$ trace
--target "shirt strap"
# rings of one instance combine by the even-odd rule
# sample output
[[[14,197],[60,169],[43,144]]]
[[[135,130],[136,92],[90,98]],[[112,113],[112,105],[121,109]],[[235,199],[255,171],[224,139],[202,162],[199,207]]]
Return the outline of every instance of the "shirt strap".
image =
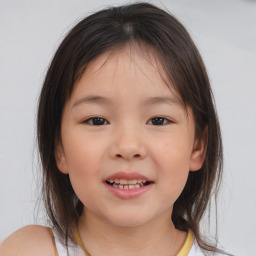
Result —
[[[51,237],[54,249],[55,253],[55,256],[59,256],[58,252],[57,251],[55,240],[53,233],[51,229],[52,228],[47,227],[47,229]]]
[[[179,253],[178,252],[177,256],[188,256],[189,253],[193,243],[194,239],[194,238],[193,234],[191,230],[188,230],[188,234],[185,242]]]
[[[90,256],[90,255],[85,248],[82,242],[78,232],[77,227],[75,227],[73,233],[76,240],[79,245],[85,254],[86,256]]]

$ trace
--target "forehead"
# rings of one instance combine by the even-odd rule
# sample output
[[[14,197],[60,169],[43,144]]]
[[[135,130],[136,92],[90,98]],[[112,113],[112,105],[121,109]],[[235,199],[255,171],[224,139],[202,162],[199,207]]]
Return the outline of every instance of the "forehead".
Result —
[[[163,65],[159,59],[159,54],[151,47],[142,48],[138,46],[128,44],[124,47],[107,52],[99,56],[88,64],[84,72],[76,82],[74,86],[74,91],[80,90],[77,88],[79,87],[90,90],[99,90],[103,89],[108,91],[115,90],[115,92],[129,88],[139,95],[139,91],[150,92],[154,94],[169,94],[180,103],[183,103],[175,89],[167,77],[162,67]]]

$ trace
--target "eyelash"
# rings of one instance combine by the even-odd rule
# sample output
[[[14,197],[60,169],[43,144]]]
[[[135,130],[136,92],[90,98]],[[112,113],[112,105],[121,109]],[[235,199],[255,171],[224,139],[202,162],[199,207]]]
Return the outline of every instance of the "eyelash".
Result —
[[[101,117],[92,117],[87,119],[82,123],[89,124],[95,126],[99,126],[109,124],[109,122],[105,119]],[[174,122],[164,117],[158,116],[160,117],[154,117],[150,119],[147,123],[150,121],[151,121],[151,125],[160,126],[166,125]],[[152,120],[156,121],[162,123],[160,124],[153,124]],[[93,123],[96,121],[98,124]],[[101,122],[100,124],[98,123]]]
[[[151,121],[152,124],[152,120],[159,121],[157,122],[161,121],[159,122],[163,121],[165,123],[159,125],[161,126],[166,125],[174,122],[164,117],[158,116],[160,117],[154,117],[152,118],[147,122]],[[154,125],[153,123],[152,125]]]
[[[108,125],[110,123],[105,119],[101,117],[92,117],[90,118],[89,118],[84,121],[83,122],[83,123],[92,125],[96,126],[105,125],[103,124],[94,124],[93,121],[95,121],[98,120],[96,121],[102,120],[100,121],[104,120],[102,121],[107,122]]]

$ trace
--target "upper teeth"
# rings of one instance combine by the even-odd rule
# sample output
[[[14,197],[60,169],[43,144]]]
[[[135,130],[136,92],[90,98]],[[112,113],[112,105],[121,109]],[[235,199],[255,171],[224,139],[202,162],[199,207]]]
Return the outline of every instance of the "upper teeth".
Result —
[[[125,179],[112,179],[108,181],[111,183],[113,183],[123,185],[134,185],[142,183],[146,183],[146,180],[140,179],[127,180]]]

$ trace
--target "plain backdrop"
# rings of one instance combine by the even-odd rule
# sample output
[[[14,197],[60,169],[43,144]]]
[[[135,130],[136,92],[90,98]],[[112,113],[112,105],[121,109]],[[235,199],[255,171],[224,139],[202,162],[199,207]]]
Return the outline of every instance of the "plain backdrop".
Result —
[[[163,0],[161,1],[148,1],[172,12],[187,28],[198,47],[206,64],[214,92],[223,135],[224,151],[225,156],[223,189],[220,196],[219,217],[219,239],[221,243],[228,251],[241,256],[256,255],[255,243],[256,239],[256,168],[255,164],[256,158],[256,1],[250,0]],[[46,0],[42,1],[22,0],[0,0],[0,218],[0,241],[17,229],[28,224],[35,223],[34,217],[37,213],[34,209],[39,195],[37,178],[39,170],[37,162],[35,143],[35,120],[37,100],[44,76],[53,54],[66,32],[82,18],[104,7],[115,4],[128,3],[124,1],[104,0],[99,1],[81,0]],[[43,221],[39,213],[38,222]]]

